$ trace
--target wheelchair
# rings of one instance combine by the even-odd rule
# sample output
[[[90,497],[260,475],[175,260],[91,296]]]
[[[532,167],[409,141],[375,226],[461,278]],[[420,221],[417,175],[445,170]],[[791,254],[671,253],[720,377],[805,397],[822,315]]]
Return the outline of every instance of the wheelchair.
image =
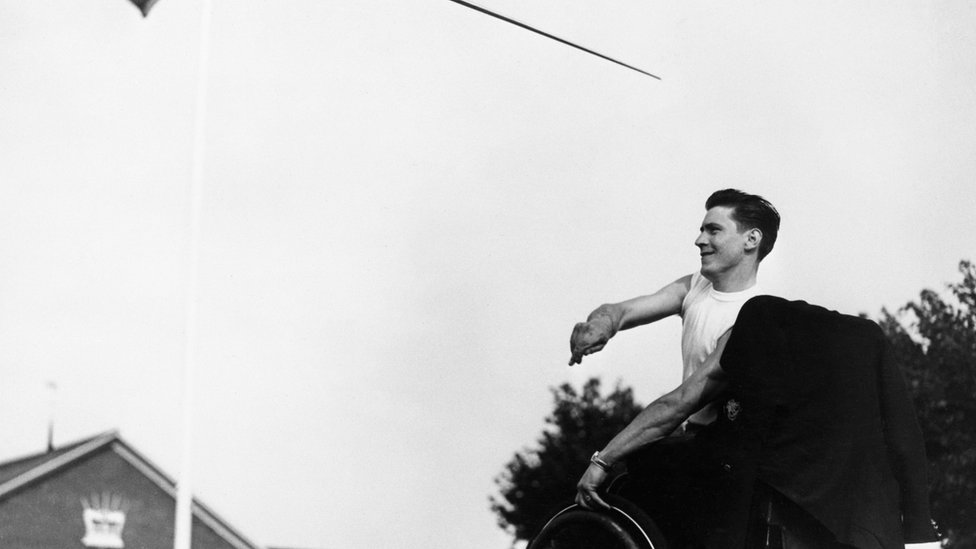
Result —
[[[529,544],[527,549],[669,549],[668,543],[654,522],[640,509],[630,501],[618,495],[604,493],[603,498],[613,508],[608,512],[587,510],[574,503],[567,506],[553,515]]]
[[[611,511],[593,511],[585,509],[574,503],[566,505],[552,516],[529,543],[526,549],[687,549],[705,546],[683,540],[669,539],[657,522],[637,504],[620,494],[622,485],[626,485],[626,472],[612,481],[607,493],[600,495],[611,507]],[[832,536],[824,527],[796,505],[771,488],[758,483],[749,514],[744,549],[830,549],[848,547],[831,541]]]

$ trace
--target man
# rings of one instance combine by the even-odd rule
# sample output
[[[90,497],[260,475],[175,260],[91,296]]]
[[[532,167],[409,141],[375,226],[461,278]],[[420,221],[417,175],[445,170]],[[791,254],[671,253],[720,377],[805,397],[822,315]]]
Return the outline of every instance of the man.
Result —
[[[762,499],[772,502],[767,521],[785,547],[891,549],[938,540],[930,519],[924,443],[902,375],[890,358],[884,334],[874,321],[768,295],[750,299],[742,308],[728,341],[678,388],[655,401],[593,458],[578,486],[577,503],[588,508],[608,508],[597,492],[613,463],[627,457],[637,482],[627,495],[656,506],[649,512],[681,537],[678,546],[717,548],[752,547],[769,536],[754,522],[756,509],[769,509]],[[694,437],[677,444],[666,435],[694,411],[714,400],[722,411],[717,420]]]
[[[572,365],[602,348],[620,330],[646,324],[677,313],[683,318],[682,351],[685,367],[683,384],[650,404],[600,451],[595,453],[577,486],[577,503],[592,510],[609,508],[598,493],[613,465],[629,457],[637,461],[659,449],[657,464],[665,463],[666,508],[679,532],[711,539],[681,540],[713,547],[731,547],[727,540],[747,536],[736,517],[751,504],[753,481],[763,482],[800,505],[824,543],[815,547],[895,547],[903,540],[913,542],[935,539],[929,522],[923,450],[917,423],[898,373],[880,359],[884,354],[876,325],[862,319],[833,320],[837,314],[804,304],[783,304],[768,297],[751,299],[754,305],[728,359],[728,369],[720,364],[740,308],[758,293],[756,279],[759,263],[772,248],[780,221],[775,209],[762,198],[733,190],[716,191],[706,202],[707,211],[696,245],[701,253],[701,272],[678,280],[654,294],[597,308],[584,323],[577,324],[571,337]],[[761,406],[740,403],[744,380],[757,381],[767,390],[801,395],[800,399],[765,408],[765,415],[754,412]],[[790,410],[784,417],[804,417],[815,411],[820,426],[838,423],[828,414],[840,410],[836,417],[859,416],[862,423],[841,422],[843,429],[832,434],[807,422],[789,431],[778,415]],[[701,434],[689,454],[681,445],[651,444],[666,438],[686,420]],[[837,387],[854,391],[844,400],[844,390],[826,391],[816,383],[830,375],[839,380],[856,372],[863,377],[856,383],[833,383]],[[807,446],[788,444],[782,454],[755,441],[796,440],[807,436],[814,443]],[[829,476],[844,469],[835,460],[845,458],[858,464],[857,474]],[[706,429],[700,427],[716,417],[712,402],[723,403],[721,420]],[[810,345],[797,361],[795,346],[786,342],[798,338]],[[788,464],[784,478],[762,468]],[[782,372],[801,363],[809,376]],[[806,473],[794,476],[795,462],[803,463]],[[818,456],[817,467],[807,467],[810,455]],[[741,436],[743,424],[752,426],[749,436]],[[825,405],[811,408],[802,404],[817,400]],[[735,452],[746,466],[732,465]],[[869,402],[882,402],[881,415]],[[904,493],[899,497],[890,491],[899,485]],[[894,532],[896,523],[903,523],[904,532]],[[797,319],[803,319],[807,326],[797,329]],[[814,479],[798,488],[797,480]],[[831,451],[815,451],[821,443]],[[865,352],[867,340],[875,354]],[[882,425],[886,426],[883,439],[878,438]],[[733,499],[746,504],[728,506]],[[874,386],[889,387],[872,393]],[[719,464],[713,457],[729,458]],[[709,445],[712,452],[699,451]]]
[[[759,264],[772,249],[777,237],[780,221],[779,214],[771,204],[761,197],[733,189],[716,191],[706,200],[706,214],[700,228],[700,233],[694,244],[699,248],[701,263],[700,272],[682,277],[653,294],[599,307],[590,314],[586,322],[577,324],[572,332],[570,365],[581,363],[583,356],[600,351],[617,332],[653,322],[677,314],[682,316],[682,341],[683,379],[687,379],[702,367],[709,356],[722,346],[743,302],[760,293],[756,285]],[[712,409],[704,409],[690,418],[686,428],[691,432],[712,421],[715,415]]]

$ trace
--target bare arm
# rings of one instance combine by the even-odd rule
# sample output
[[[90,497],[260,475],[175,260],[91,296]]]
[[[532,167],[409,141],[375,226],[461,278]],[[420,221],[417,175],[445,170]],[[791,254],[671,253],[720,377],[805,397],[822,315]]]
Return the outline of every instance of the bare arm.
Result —
[[[702,367],[675,389],[651,403],[629,424],[609,442],[600,453],[600,458],[609,464],[613,464],[641,448],[667,436],[685,420],[720,395],[727,387],[727,378],[720,365],[720,358],[731,332],[727,331],[718,341],[716,348],[708,357]],[[600,467],[590,464],[577,486],[577,502],[584,507],[610,507],[597,495],[597,490],[605,480],[607,472]]]
[[[669,284],[652,294],[635,298],[615,304],[605,304],[592,311],[586,321],[575,325],[571,337],[571,354],[570,365],[581,363],[582,357],[602,350],[608,341],[619,331],[650,323],[672,315],[680,313],[682,303],[689,290],[691,277],[690,274]]]

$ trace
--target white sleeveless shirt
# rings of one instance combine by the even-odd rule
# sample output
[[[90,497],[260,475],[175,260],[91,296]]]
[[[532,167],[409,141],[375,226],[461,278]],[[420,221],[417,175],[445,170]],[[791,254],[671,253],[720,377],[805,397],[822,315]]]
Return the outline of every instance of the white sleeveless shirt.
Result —
[[[714,289],[711,283],[697,271],[692,277],[689,290],[683,301],[681,309],[682,327],[682,339],[683,379],[686,379],[701,367],[706,359],[715,349],[719,338],[733,326],[741,306],[750,298],[760,294],[758,285],[739,292],[721,292]],[[716,418],[715,410],[710,406],[689,417],[689,422],[706,425]]]

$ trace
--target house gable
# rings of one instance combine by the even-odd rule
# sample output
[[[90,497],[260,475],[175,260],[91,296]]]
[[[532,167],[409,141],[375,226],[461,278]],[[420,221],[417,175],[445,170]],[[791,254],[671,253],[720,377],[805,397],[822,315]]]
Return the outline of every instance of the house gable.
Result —
[[[158,469],[114,435],[90,439],[89,444],[74,445],[75,452],[55,452],[39,463],[36,457],[10,462],[20,474],[2,484],[5,489],[0,492],[0,546],[12,549],[81,549],[98,544],[105,547],[123,547],[131,549],[170,549],[173,545],[173,528],[175,517],[175,494],[172,481]],[[255,545],[238,534],[209,510],[197,502],[194,506],[192,538],[193,549],[258,549]],[[34,467],[24,472],[25,462],[33,463]],[[5,464],[0,470],[10,470]]]

